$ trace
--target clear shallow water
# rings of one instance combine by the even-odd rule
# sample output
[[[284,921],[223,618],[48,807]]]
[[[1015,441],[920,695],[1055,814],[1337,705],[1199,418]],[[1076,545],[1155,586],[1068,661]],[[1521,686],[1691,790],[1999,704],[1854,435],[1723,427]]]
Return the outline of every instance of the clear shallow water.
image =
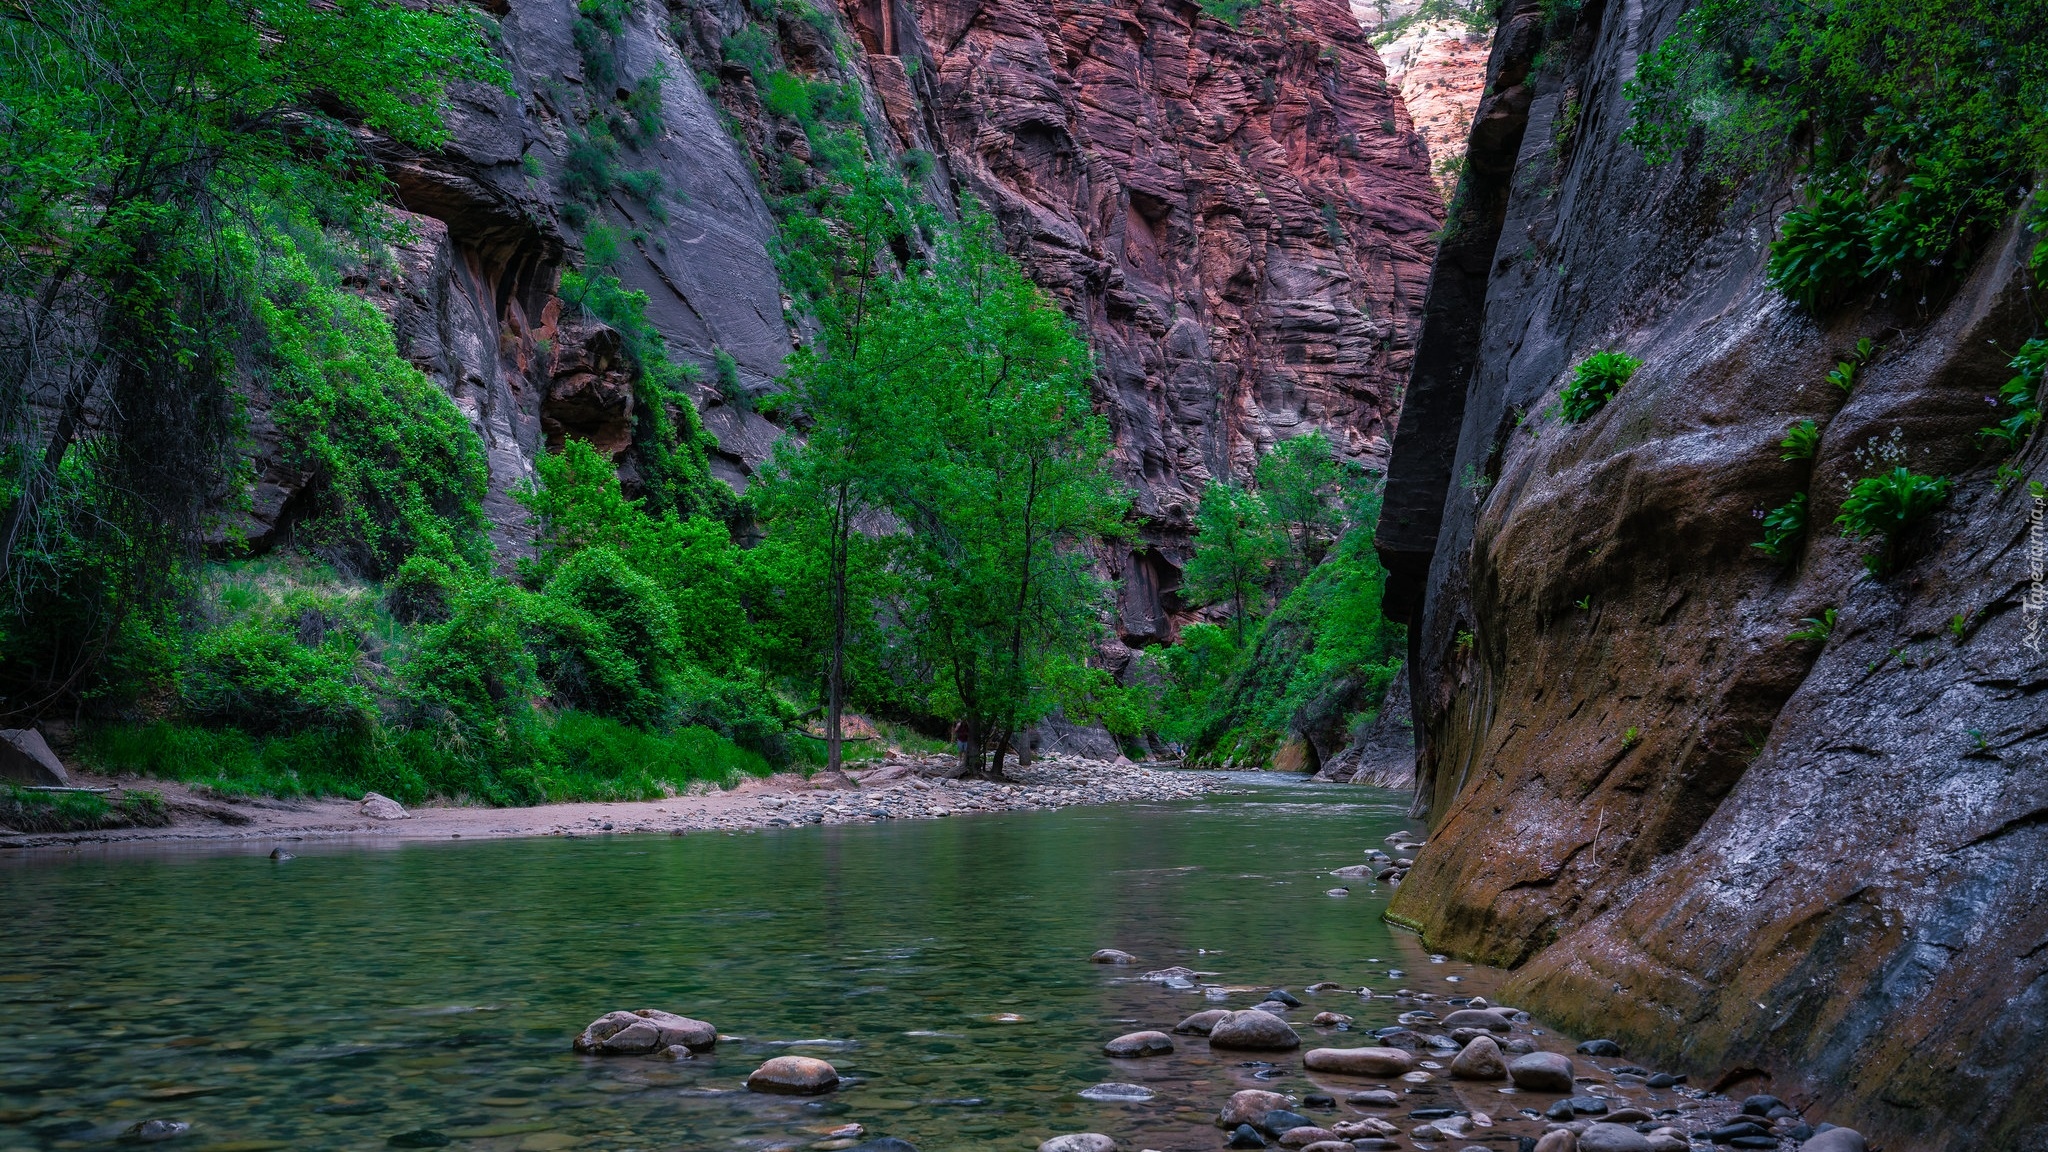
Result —
[[[1193,1010],[1255,1003],[1267,988],[1324,981],[1460,995],[1491,992],[1498,974],[1463,963],[1430,963],[1414,938],[1383,924],[1384,887],[1327,876],[1404,826],[1405,795],[1360,788],[1263,783],[1246,795],[1182,802],[721,835],[522,840],[401,846],[293,845],[297,860],[271,862],[268,842],[229,854],[38,856],[0,864],[0,1149],[95,1147],[145,1118],[186,1120],[194,1129],[170,1149],[385,1148],[390,1136],[430,1128],[473,1150],[802,1148],[849,1121],[924,1149],[1029,1148],[1059,1131],[1104,1131],[1138,1149],[1217,1149],[1214,1109],[1238,1087],[1311,1090],[1296,1053],[1276,1056],[1277,1078],[1188,1036],[1173,1056],[1112,1061],[1099,1045],[1124,1031],[1170,1027]],[[646,1005],[707,1019],[730,1037],[711,1056],[682,1063],[573,1055],[568,1040],[602,1011]],[[747,1094],[739,1085],[765,1057],[820,1055],[857,1082],[810,1101]],[[1360,1030],[1392,1024],[1401,1004],[1325,991],[1291,1016],[1311,1047],[1318,1037],[1303,1021],[1325,1008],[1353,1015]],[[1143,970],[1178,964],[1219,974],[1203,980],[1239,989],[1224,1001],[1136,980]],[[1157,1093],[1146,1103],[1093,1102],[1077,1093],[1100,1081],[1140,1082]],[[1137,953],[1135,969],[1088,964],[1101,946]]]

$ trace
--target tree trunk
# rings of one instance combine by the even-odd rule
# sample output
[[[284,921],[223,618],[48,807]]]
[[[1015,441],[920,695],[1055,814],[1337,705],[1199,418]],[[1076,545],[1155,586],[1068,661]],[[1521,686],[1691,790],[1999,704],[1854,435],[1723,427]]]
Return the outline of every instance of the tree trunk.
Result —
[[[844,654],[846,642],[847,594],[850,535],[848,485],[842,481],[837,492],[830,557],[830,603],[833,631],[827,681],[826,722],[827,766],[812,783],[829,787],[845,787],[853,784],[843,771]]]

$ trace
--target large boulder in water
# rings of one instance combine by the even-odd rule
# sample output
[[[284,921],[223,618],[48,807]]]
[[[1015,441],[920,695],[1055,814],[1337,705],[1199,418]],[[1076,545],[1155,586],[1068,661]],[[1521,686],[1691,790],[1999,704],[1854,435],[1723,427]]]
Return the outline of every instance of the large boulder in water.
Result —
[[[611,1055],[645,1055],[680,1047],[690,1052],[708,1051],[716,1045],[717,1029],[708,1023],[655,1009],[610,1012],[591,1023],[573,1041],[574,1050],[580,1053]]]
[[[1573,1065],[1570,1059],[1557,1053],[1539,1051],[1520,1056],[1509,1064],[1508,1071],[1513,1084],[1520,1089],[1536,1091],[1568,1093],[1573,1090]]]
[[[1271,1013],[1255,1009],[1235,1012],[1214,1024],[1208,1034],[1211,1047],[1253,1050],[1284,1050],[1299,1047],[1300,1039],[1287,1022]]]

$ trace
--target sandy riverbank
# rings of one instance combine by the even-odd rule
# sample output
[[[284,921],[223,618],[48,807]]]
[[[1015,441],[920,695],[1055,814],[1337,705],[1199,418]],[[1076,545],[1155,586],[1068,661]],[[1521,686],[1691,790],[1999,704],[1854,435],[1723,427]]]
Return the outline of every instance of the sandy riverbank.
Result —
[[[182,842],[241,842],[286,846],[296,841],[358,838],[403,841],[620,833],[688,833],[926,818],[1016,810],[1048,810],[1078,805],[1190,798],[1226,786],[1221,777],[1154,764],[1115,763],[1054,756],[1009,771],[1012,783],[947,779],[945,758],[894,758],[855,769],[856,787],[823,787],[792,773],[748,780],[733,788],[638,802],[557,804],[513,809],[433,803],[410,809],[401,820],[366,816],[363,804],[349,800],[229,799],[164,780],[102,778],[74,772],[74,784],[147,790],[161,794],[173,817],[169,826],[52,833],[0,833],[0,850],[53,850],[86,845],[143,845]]]

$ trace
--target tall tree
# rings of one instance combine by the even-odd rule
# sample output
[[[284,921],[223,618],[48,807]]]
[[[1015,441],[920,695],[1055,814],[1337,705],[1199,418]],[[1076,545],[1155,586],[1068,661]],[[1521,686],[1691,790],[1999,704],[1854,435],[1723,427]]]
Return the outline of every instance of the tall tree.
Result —
[[[1320,563],[1344,530],[1342,501],[1348,469],[1337,460],[1328,438],[1320,429],[1279,442],[1258,462],[1254,474],[1257,491],[1274,528],[1283,534],[1287,552],[1285,579],[1291,585]]]
[[[1001,250],[992,220],[970,204],[964,224],[941,236],[930,264],[906,280],[886,357],[897,366],[902,410],[918,417],[901,425],[887,473],[892,511],[909,528],[904,563],[914,626],[934,665],[947,670],[951,702],[963,719],[962,769],[1000,779],[1011,740],[1049,705],[1047,662],[1082,657],[1099,628],[1106,588],[1094,575],[1088,542],[1122,534],[1129,500],[1107,472],[1107,426],[1089,410],[1091,363],[1085,345],[1066,318]]]
[[[877,331],[904,322],[898,298],[903,281],[895,250],[913,241],[926,214],[917,208],[900,178],[880,166],[866,165],[853,172],[845,184],[821,193],[816,214],[794,215],[783,229],[778,250],[784,278],[818,323],[819,335],[788,358],[783,403],[791,407],[801,437],[781,441],[759,482],[759,506],[781,529],[784,543],[820,553],[827,628],[823,674],[828,778],[843,782],[843,717],[847,695],[847,651],[854,615],[872,606],[857,602],[855,564],[862,521],[876,510],[882,461],[899,433],[897,370],[889,340]]]
[[[1247,620],[1262,611],[1274,567],[1284,551],[1284,544],[1273,528],[1267,507],[1260,495],[1221,481],[1208,482],[1197,510],[1194,555],[1184,570],[1184,594],[1195,604],[1229,603],[1235,641],[1241,649],[1245,641]]]

